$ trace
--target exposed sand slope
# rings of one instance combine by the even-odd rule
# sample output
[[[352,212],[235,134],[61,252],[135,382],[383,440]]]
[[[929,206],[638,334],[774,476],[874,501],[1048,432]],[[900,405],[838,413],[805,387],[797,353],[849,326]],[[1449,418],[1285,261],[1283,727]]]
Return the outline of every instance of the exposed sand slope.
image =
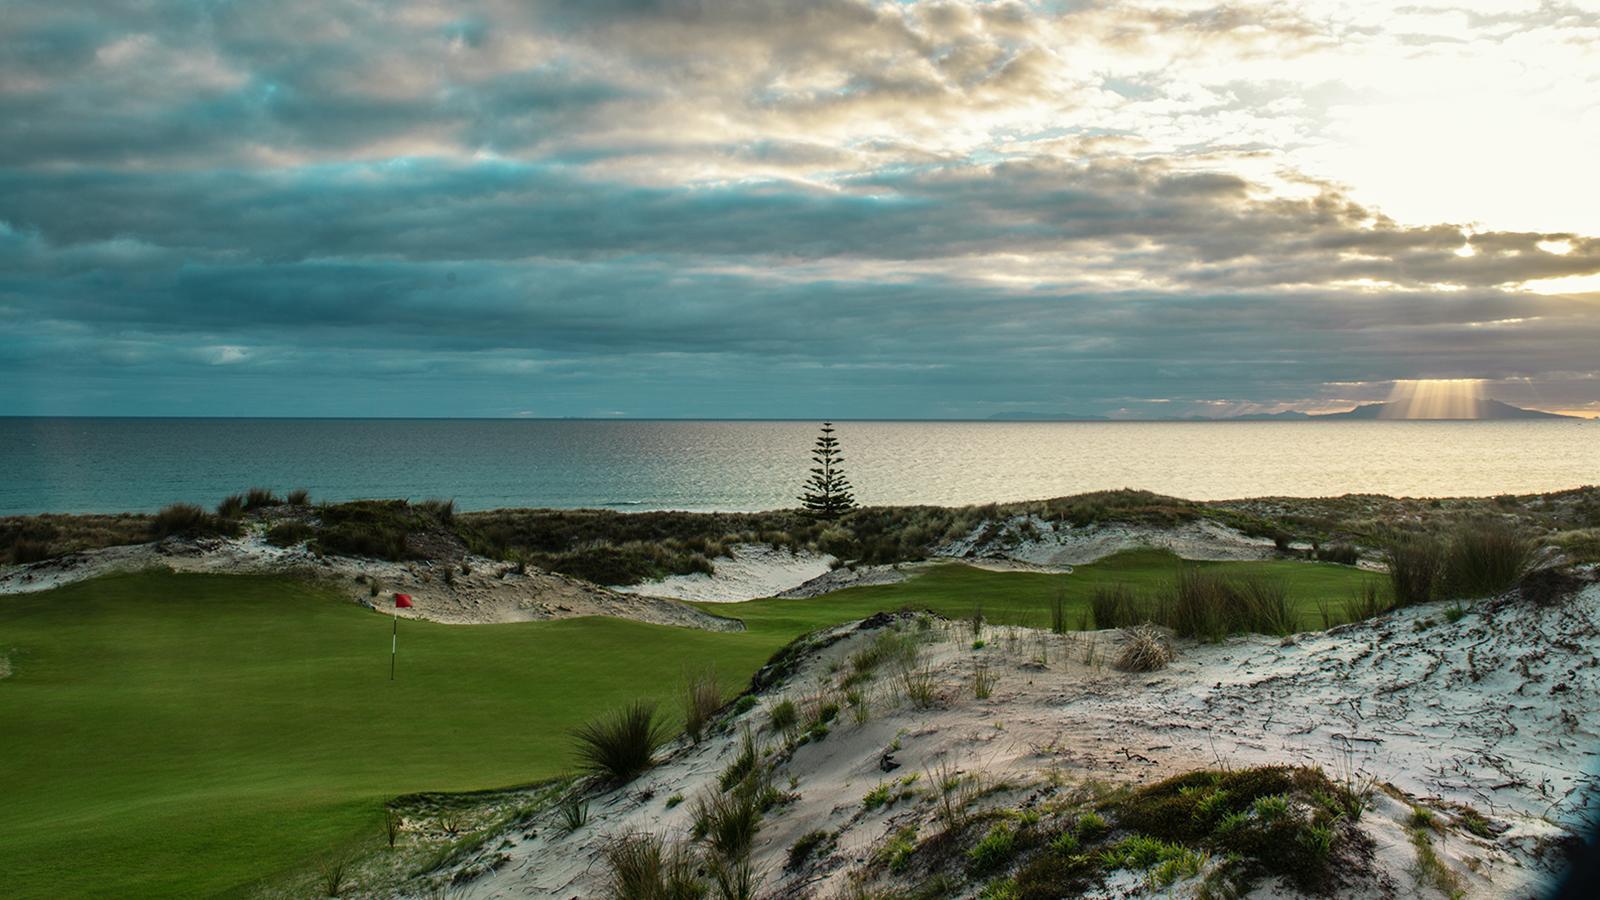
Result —
[[[577,579],[528,567],[523,575],[510,571],[507,564],[472,556],[458,562],[401,562],[316,555],[301,546],[280,549],[265,542],[258,530],[236,539],[168,539],[153,543],[96,550],[0,571],[0,594],[41,591],[106,574],[165,566],[179,572],[300,574],[329,580],[356,602],[403,616],[454,624],[482,624],[602,615],[655,623],[718,630],[741,630],[741,624],[709,615],[673,600],[620,594]],[[394,610],[389,596],[396,592],[411,594],[414,608]],[[372,580],[378,583],[378,596],[372,596]]]
[[[1166,549],[1188,560],[1250,560],[1271,558],[1277,554],[1272,540],[1250,536],[1213,521],[1204,519],[1171,527],[1109,523],[1080,527],[1024,516],[997,523],[985,522],[962,539],[938,547],[937,555],[959,557],[994,557],[1043,566],[1066,566],[1090,563],[1127,549],[1146,547]]]
[[[619,592],[702,602],[731,602],[770,597],[830,573],[834,557],[807,551],[796,552],[766,544],[737,544],[730,548],[733,555],[713,559],[714,574],[697,573],[672,576],[658,580],[611,588]]]
[[[849,872],[905,823],[928,820],[932,801],[921,796],[868,812],[861,798],[883,781],[946,763],[1019,786],[981,802],[1016,805],[1029,791],[1055,791],[1045,785],[1095,777],[1142,783],[1196,768],[1282,763],[1322,765],[1335,779],[1392,784],[1394,793],[1379,792],[1358,826],[1375,841],[1374,869],[1346,888],[1345,895],[1426,895],[1411,870],[1416,856],[1403,826],[1413,801],[1432,805],[1448,822],[1452,803],[1469,803],[1487,815],[1498,835],[1487,840],[1453,828],[1436,843],[1439,855],[1473,896],[1511,896],[1535,890],[1548,876],[1541,863],[1542,847],[1596,813],[1579,796],[1593,790],[1600,711],[1600,585],[1546,608],[1516,599],[1480,604],[1457,623],[1444,623],[1442,606],[1423,607],[1290,642],[1247,637],[1212,646],[1180,641],[1178,661],[1167,671],[1133,676],[1105,667],[1118,639],[1113,633],[1057,636],[1021,629],[988,629],[988,646],[974,652],[966,624],[936,622],[923,653],[944,698],[931,710],[912,709],[886,674],[867,688],[868,715],[859,723],[847,707],[825,740],[802,745],[776,770],[779,785],[793,777],[798,800],[767,815],[752,856],[766,879],[763,896],[833,896],[846,886]],[[680,743],[663,764],[625,788],[591,795],[589,824],[563,837],[553,811],[465,863],[493,870],[463,888],[472,897],[595,897],[603,886],[605,842],[634,830],[684,837],[690,829],[692,800],[736,754],[737,738],[731,732],[695,747]],[[759,706],[734,721],[761,729],[769,707],[785,695],[804,705],[849,670],[848,657],[874,637],[845,626],[828,635],[837,641],[809,654],[797,674],[761,695]],[[788,848],[801,836],[819,828],[838,832],[836,851],[794,873],[783,870]],[[1000,679],[990,699],[974,700],[971,677],[977,659],[986,661]],[[1136,880],[1107,884],[1106,896],[1140,891]],[[879,760],[894,745],[898,771],[885,776]],[[690,799],[670,810],[665,801],[677,793]],[[1283,887],[1262,886],[1263,893],[1289,894]],[[781,739],[762,731],[769,747]]]
[[[1012,571],[1071,573],[1073,565],[1093,562],[1124,550],[1145,547],[1167,549],[1189,560],[1248,560],[1272,558],[1277,554],[1272,541],[1248,536],[1207,519],[1170,528],[1113,524],[1077,528],[1032,517],[1017,517],[998,523],[985,522],[962,539],[934,548],[932,561],[954,558],[984,568]],[[807,598],[850,587],[894,583],[905,579],[928,563],[831,568],[832,557],[808,552],[795,553],[761,544],[738,544],[734,556],[714,559],[715,573],[674,576],[657,581],[612,588],[623,592],[710,602],[731,602],[768,597]]]

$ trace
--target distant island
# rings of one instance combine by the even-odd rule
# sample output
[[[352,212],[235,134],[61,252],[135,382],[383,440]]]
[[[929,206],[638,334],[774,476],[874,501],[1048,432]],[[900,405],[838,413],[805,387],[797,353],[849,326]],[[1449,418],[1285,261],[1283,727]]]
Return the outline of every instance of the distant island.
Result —
[[[1001,412],[987,417],[992,421],[1165,421],[1202,422],[1225,421],[1406,420],[1455,421],[1561,419],[1582,420],[1578,417],[1519,407],[1489,398],[1469,399],[1471,415],[1423,416],[1409,414],[1405,403],[1379,402],[1358,405],[1349,410],[1330,413],[1307,413],[1293,410],[1274,413],[1255,413],[1214,417],[1193,415],[1134,420],[1114,420],[1104,416],[1018,412]]]

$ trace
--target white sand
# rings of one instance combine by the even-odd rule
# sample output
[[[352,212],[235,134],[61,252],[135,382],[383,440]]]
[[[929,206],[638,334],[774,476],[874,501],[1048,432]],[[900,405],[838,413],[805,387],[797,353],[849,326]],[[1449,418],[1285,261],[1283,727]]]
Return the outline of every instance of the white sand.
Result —
[[[942,546],[936,551],[940,556],[1005,559],[1045,567],[1060,567],[1090,563],[1125,550],[1143,548],[1166,549],[1187,560],[1243,560],[1266,559],[1277,555],[1271,539],[1253,537],[1205,518],[1170,528],[1124,524],[1092,524],[1081,528],[1029,516],[1019,516],[1006,520],[998,536],[986,541],[982,538],[995,532],[987,521],[961,539]],[[1031,524],[1034,537],[1027,537],[1026,524]]]
[[[618,592],[701,602],[732,602],[771,597],[827,574],[834,562],[834,557],[807,551],[795,552],[765,544],[738,544],[731,547],[732,556],[713,559],[714,574],[695,573],[611,588]]]
[[[931,801],[922,797],[869,813],[861,797],[887,778],[878,765],[885,748],[898,741],[896,777],[943,763],[1036,789],[1052,774],[1065,781],[1102,778],[1142,783],[1194,768],[1278,763],[1322,765],[1332,778],[1392,784],[1395,796],[1379,793],[1359,824],[1376,842],[1375,873],[1342,895],[1424,895],[1411,871],[1415,857],[1403,825],[1412,804],[1471,803],[1505,833],[1489,841],[1454,828],[1436,842],[1438,853],[1475,896],[1512,896],[1535,890],[1547,879],[1536,845],[1596,815],[1581,798],[1595,787],[1600,714],[1600,588],[1597,584],[1564,605],[1542,610],[1520,601],[1480,604],[1457,624],[1444,623],[1437,604],[1289,642],[1249,637],[1211,646],[1180,641],[1178,662],[1164,672],[1129,676],[1104,667],[1117,639],[1110,633],[1058,636],[1012,628],[989,630],[987,648],[973,652],[965,625],[937,624],[947,639],[924,650],[945,699],[932,710],[914,710],[900,700],[892,679],[880,679],[869,691],[871,715],[858,725],[847,708],[826,740],[802,746],[777,771],[780,785],[795,777],[800,799],[765,819],[752,857],[769,891],[781,896],[831,896],[844,887],[848,872],[902,824],[929,819]],[[596,895],[603,876],[602,847],[608,839],[634,830],[685,836],[696,791],[709,789],[737,748],[730,734],[693,747],[680,743],[663,764],[626,788],[592,795],[588,825],[562,837],[553,814],[484,851],[508,857],[502,867],[463,889],[471,897],[564,897]],[[810,656],[801,672],[768,693],[742,720],[761,728],[767,707],[786,695],[801,702],[838,677],[828,670],[872,637],[843,627],[844,640]],[[839,832],[838,849],[826,861],[794,874],[782,870],[789,846],[815,828]],[[971,666],[981,657],[1001,678],[991,699],[973,699]],[[681,793],[692,801],[667,810],[666,797]],[[1017,791],[988,802],[1019,802]],[[1290,894],[1268,885],[1261,895]]]

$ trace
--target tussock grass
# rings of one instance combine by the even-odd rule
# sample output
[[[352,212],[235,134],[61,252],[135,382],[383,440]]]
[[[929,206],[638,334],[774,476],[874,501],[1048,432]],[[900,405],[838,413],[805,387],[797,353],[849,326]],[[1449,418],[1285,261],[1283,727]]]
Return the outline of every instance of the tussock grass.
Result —
[[[1344,613],[1347,621],[1355,622],[1375,618],[1389,611],[1394,607],[1393,603],[1382,597],[1377,584],[1370,581],[1363,584],[1358,591],[1344,601]]]
[[[1165,668],[1171,661],[1174,655],[1170,644],[1162,633],[1150,626],[1137,626],[1122,632],[1123,642],[1122,649],[1114,665],[1118,669],[1128,672],[1149,672]]]
[[[1132,627],[1148,621],[1151,613],[1148,603],[1135,595],[1132,589],[1125,584],[1097,587],[1090,599],[1090,607],[1096,628],[1103,629]]]
[[[1439,591],[1445,565],[1445,546],[1437,539],[1430,536],[1411,536],[1394,540],[1386,547],[1385,556],[1396,605],[1402,607],[1431,601]]]
[[[786,733],[794,729],[798,722],[798,708],[792,699],[784,698],[768,709],[768,725],[776,733]]]
[[[723,705],[721,688],[714,668],[710,668],[687,675],[684,693],[685,731],[695,743],[699,743],[706,727],[714,718]]]
[[[657,718],[655,704],[646,702],[636,702],[608,716],[588,722],[573,732],[580,767],[583,771],[619,782],[629,781],[654,765],[655,753],[666,741],[666,725]]]
[[[938,701],[938,691],[936,679],[930,666],[905,666],[898,673],[899,685],[907,701],[916,709],[929,709]]]
[[[1536,552],[1535,543],[1513,528],[1497,520],[1459,527],[1452,537],[1444,564],[1444,585],[1450,596],[1460,598],[1493,596],[1512,589],[1533,564]]]
[[[216,516],[225,519],[238,519],[245,510],[245,499],[243,495],[235,494],[224,498],[216,507]]]
[[[325,897],[339,897],[352,887],[349,871],[350,859],[343,855],[336,855],[323,861],[320,867],[320,887]]]
[[[980,660],[974,663],[973,686],[975,699],[983,700],[989,699],[998,680],[998,676],[993,672],[987,662]]]
[[[589,816],[589,804],[580,797],[575,796],[570,798],[562,805],[560,813],[560,826],[563,833],[570,834],[580,829],[587,824]]]
[[[232,534],[237,532],[238,525],[207,513],[200,506],[186,503],[175,503],[164,508],[151,519],[151,534],[158,538],[174,536],[197,537]]]
[[[851,675],[846,679],[846,684],[854,684],[872,677],[879,668],[890,665],[900,668],[914,666],[920,654],[920,640],[914,635],[886,628],[866,647],[852,654],[850,658]]]
[[[1197,567],[1188,567],[1181,573],[1174,588],[1159,604],[1156,619],[1182,636],[1193,636],[1215,641],[1234,633],[1253,632],[1268,634],[1286,634],[1292,631],[1293,618],[1283,582],[1259,578],[1228,579]]]
[[[669,845],[658,835],[635,833],[621,836],[608,842],[602,851],[609,874],[606,887],[607,896],[613,900],[697,900],[706,896],[706,888],[698,876],[698,862],[688,846],[677,843]]]
[[[741,732],[739,749],[735,756],[719,775],[719,787],[725,792],[743,784],[756,772],[760,762],[761,753],[752,729],[747,726]]]
[[[243,507],[247,512],[270,507],[282,505],[284,501],[277,497],[271,489],[262,487],[253,487],[248,489],[243,498]]]
[[[450,499],[431,498],[416,504],[416,508],[430,516],[441,525],[448,525],[454,520],[455,512],[455,501]]]
[[[299,488],[290,491],[285,497],[285,501],[288,505],[296,507],[306,507],[310,505],[310,498],[309,491],[303,488]]]
[[[707,789],[695,798],[693,810],[693,832],[698,839],[704,840],[714,853],[726,860],[740,860],[748,855],[760,826],[762,815],[758,791],[746,789],[725,791]]]

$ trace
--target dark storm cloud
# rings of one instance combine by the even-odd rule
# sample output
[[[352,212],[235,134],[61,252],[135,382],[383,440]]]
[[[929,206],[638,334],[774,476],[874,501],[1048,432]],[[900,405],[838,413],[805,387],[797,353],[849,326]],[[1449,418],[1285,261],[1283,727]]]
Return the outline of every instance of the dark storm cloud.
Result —
[[[536,405],[543,413],[973,415],[1019,406],[1098,412],[1125,397],[1295,399],[1315,396],[1323,382],[1411,377],[1517,377],[1592,371],[1600,317],[1594,298],[1525,294],[1523,281],[1600,272],[1600,240],[1581,234],[1494,231],[1458,223],[1400,224],[1330,183],[1293,196],[1205,161],[1235,145],[1152,151],[1134,133],[1073,123],[1118,97],[1159,105],[1195,92],[1191,117],[1256,115],[1287,89],[1231,81],[1198,91],[1167,71],[1104,78],[1077,50],[1164,55],[1174,70],[1213,51],[1289,56],[1336,43],[1340,29],[1277,5],[1165,10],[1102,4],[787,2],[356,3],[102,3],[92,9],[20,0],[0,23],[0,376],[14,386],[0,412],[161,412],[165,409],[230,411],[236,387],[259,412],[353,412],[378,377],[397,405],[410,395],[429,413],[503,414]]]

